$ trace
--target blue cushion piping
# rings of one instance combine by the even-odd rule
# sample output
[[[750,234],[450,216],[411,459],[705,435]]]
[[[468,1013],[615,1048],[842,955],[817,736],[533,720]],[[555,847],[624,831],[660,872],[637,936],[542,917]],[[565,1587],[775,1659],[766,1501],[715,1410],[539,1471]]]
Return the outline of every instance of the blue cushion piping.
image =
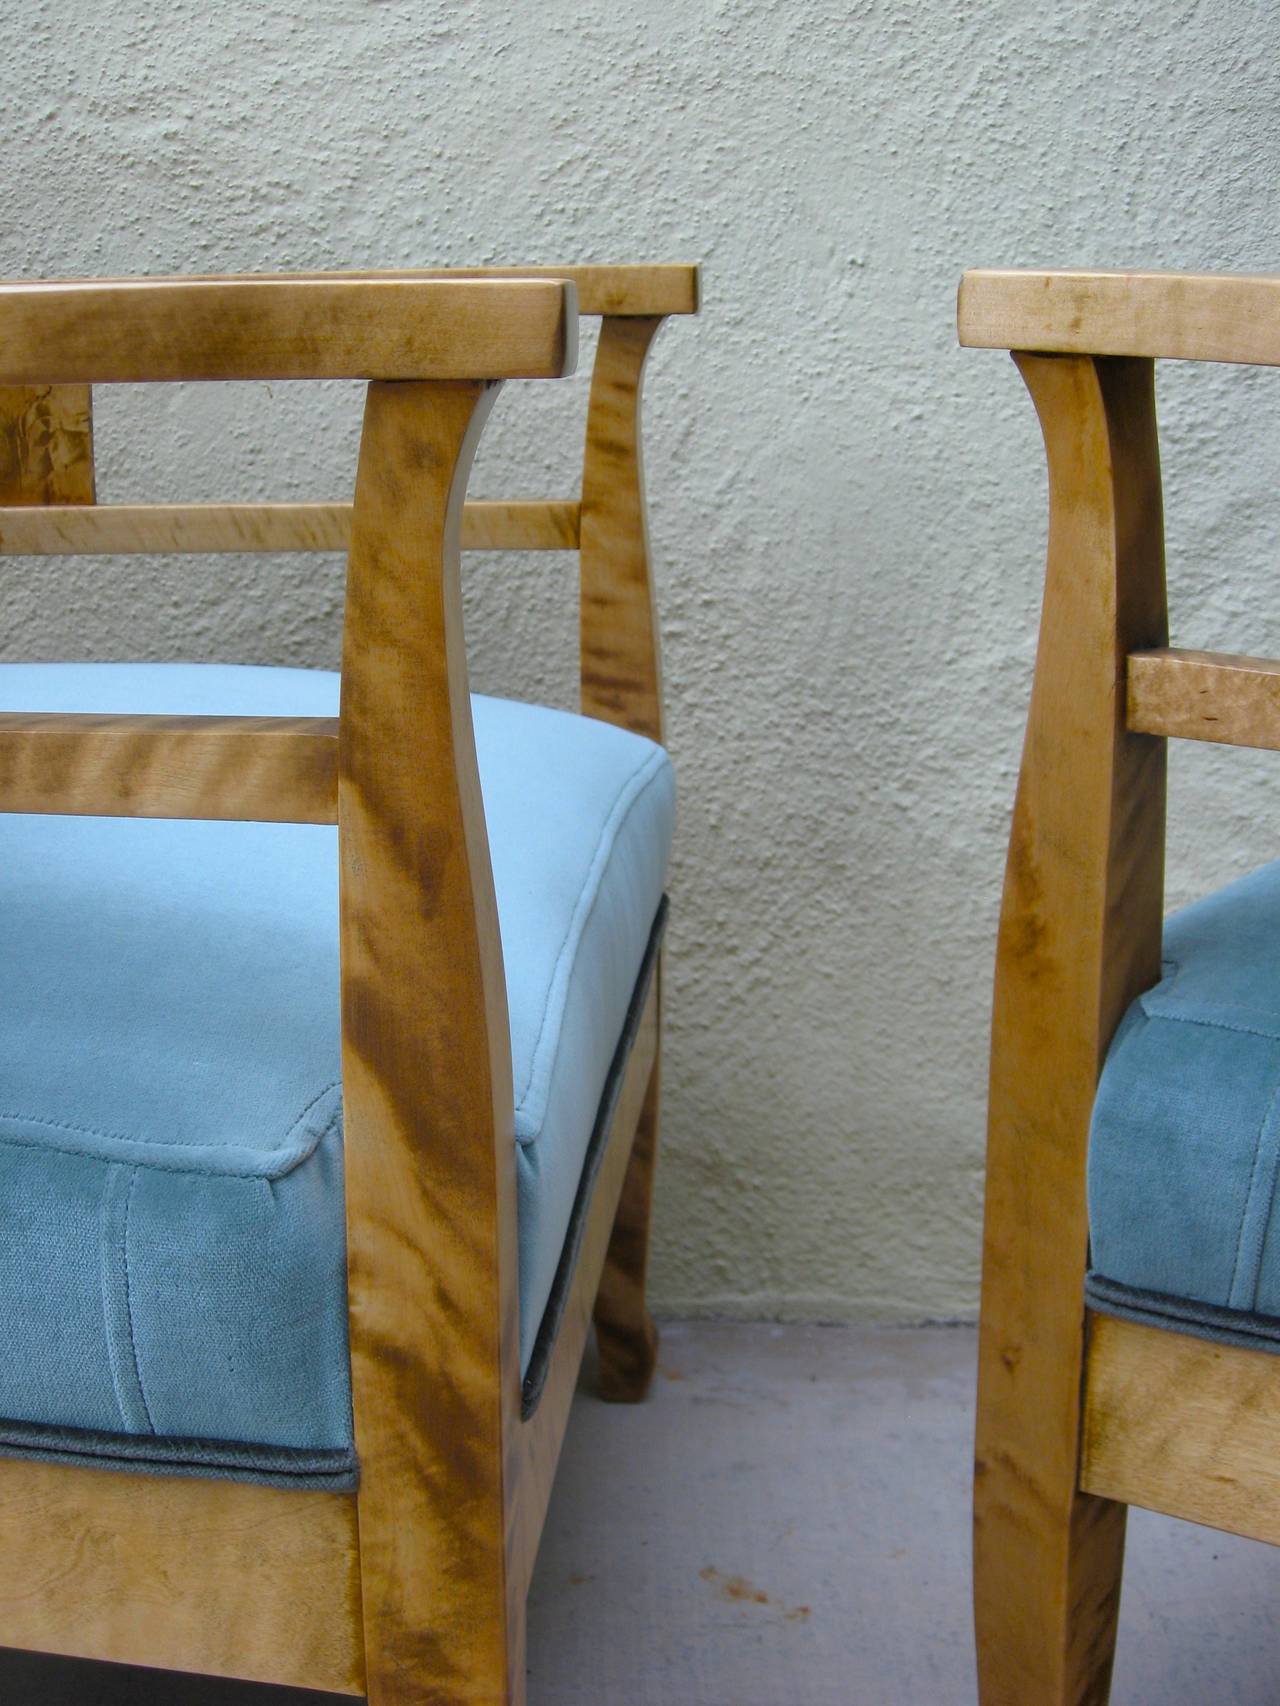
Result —
[[[11,1122],[17,1129],[0,1132],[0,1144],[49,1149],[90,1159],[206,1176],[273,1180],[284,1176],[309,1157],[342,1114],[341,1085],[337,1082],[324,1086],[305,1106],[286,1134],[285,1142],[275,1150],[245,1149],[234,1144],[185,1144],[181,1137],[155,1138],[133,1136],[16,1112],[0,1111],[0,1122]],[[43,1135],[49,1130],[73,1132],[88,1142],[73,1143]],[[333,1105],[317,1114],[312,1111],[329,1098]],[[301,1130],[300,1141],[288,1141]],[[25,1134],[23,1126],[40,1130]]]
[[[1253,1311],[1235,1310],[1128,1286],[1091,1271],[1085,1281],[1085,1303],[1097,1312],[1172,1331],[1280,1355],[1280,1319]]]
[[[231,1442],[156,1436],[117,1435],[93,1430],[0,1420],[0,1453],[8,1457],[82,1467],[120,1470],[136,1474],[228,1479],[257,1484],[339,1491],[354,1489],[359,1479],[355,1450],[252,1446]]]

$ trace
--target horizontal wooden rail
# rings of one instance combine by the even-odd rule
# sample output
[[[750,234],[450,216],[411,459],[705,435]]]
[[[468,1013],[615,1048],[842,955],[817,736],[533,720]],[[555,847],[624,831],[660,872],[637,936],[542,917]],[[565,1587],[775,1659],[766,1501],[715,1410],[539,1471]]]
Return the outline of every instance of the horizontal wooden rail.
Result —
[[[319,275],[313,277],[0,283],[0,385],[220,380],[346,378],[425,380],[557,377],[572,372],[576,361],[578,306],[572,282],[558,278],[478,280]]]
[[[1280,1460],[1274,1446],[1280,1424],[1280,1388],[1275,1355],[1092,1313],[1090,1327],[1080,1478],[1081,1490],[1274,1544],[1280,1543]]]
[[[285,280],[304,281],[345,277],[383,281],[503,281],[517,279],[561,280],[576,286],[580,316],[641,317],[696,314],[700,304],[700,269],[695,263],[658,264],[533,267],[455,268],[366,272],[348,274],[298,273],[275,275]],[[115,280],[99,282],[170,283],[176,280],[158,278],[151,280]],[[249,280],[256,275],[225,275]]]
[[[1184,359],[1280,366],[1280,276],[1133,272],[981,270],[966,273],[960,286],[958,315],[960,342],[967,346],[1047,352]]]
[[[1280,661],[1188,650],[1160,649],[1129,654],[1127,676],[1127,725],[1133,732],[1280,751]]]
[[[242,820],[331,824],[337,821],[337,719],[113,715],[9,712],[0,714],[0,812]]]
[[[265,504],[81,505],[0,507],[0,555],[94,555],[98,554],[345,551],[349,546],[352,505],[340,503]],[[462,547],[469,550],[571,550],[579,545],[580,504],[567,501],[471,502],[463,508]]]

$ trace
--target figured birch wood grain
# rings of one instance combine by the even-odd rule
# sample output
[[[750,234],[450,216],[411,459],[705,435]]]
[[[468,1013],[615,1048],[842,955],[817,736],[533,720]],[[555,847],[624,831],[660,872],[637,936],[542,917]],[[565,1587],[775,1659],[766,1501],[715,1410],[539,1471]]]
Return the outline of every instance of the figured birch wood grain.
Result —
[[[264,1682],[285,1682],[354,1696],[364,1692],[354,1496],[186,1477],[160,1477],[0,1458],[0,1645]]]
[[[351,505],[339,503],[264,503],[240,504],[101,505],[91,508],[48,506],[37,508],[0,507],[0,555],[100,555],[149,553],[294,552],[346,551],[350,539]],[[574,500],[474,501],[464,507],[461,544],[463,550],[566,550],[578,548],[580,505]]]
[[[978,347],[1105,356],[1160,357],[1265,365],[1280,365],[1280,276],[1141,272],[980,270],[965,273],[959,292],[960,343]]]
[[[544,281],[369,278],[358,274],[295,278],[39,283],[0,283],[0,384],[21,386],[73,382],[350,378],[556,377],[572,371],[577,358],[577,307],[572,285],[553,278]]]
[[[1127,696],[1128,726],[1135,732],[1280,751],[1280,662],[1261,658],[1166,648],[1132,653],[1128,661]]]
[[[570,267],[451,269],[441,276],[492,278],[510,277],[561,278],[573,283],[578,293],[580,314],[587,316],[641,317],[697,314],[700,308],[700,268],[690,264],[642,264],[627,266],[606,265]]]
[[[491,1705],[522,1700],[524,1603],[507,1570],[505,1448],[518,1419],[519,1379],[514,1127],[510,1047],[500,944],[471,723],[461,616],[459,537],[465,477],[491,396],[477,383],[370,386],[361,445],[347,583],[339,771],[343,1054],[350,1331],[356,1440],[362,1468],[358,1503],[368,1693],[371,1706]]]
[[[646,1303],[651,1217],[661,1091],[660,1031],[660,997],[662,970],[660,963],[655,981],[655,998],[659,1003],[653,1047],[653,1062],[639,1111],[594,1307],[599,1355],[599,1392],[606,1401],[632,1403],[642,1400],[650,1384],[657,1359],[658,1333]]]
[[[13,506],[92,505],[95,497],[91,395],[89,385],[0,386],[0,503]]]
[[[333,719],[303,718],[126,715],[0,712],[0,811],[75,815],[223,819],[331,824],[337,821],[338,722]]]
[[[533,1569],[592,1314],[635,1143],[640,1139],[644,1110],[655,1094],[659,1030],[659,994],[656,979],[645,1004],[623,1080],[595,1186],[570,1293],[538,1407],[513,1437],[514,1459],[509,1478],[514,1489],[511,1543],[513,1577],[518,1592],[526,1594]]]
[[[1278,1356],[1093,1313],[1090,1327],[1080,1485],[1096,1493],[1272,1544],[1280,1544],[1280,1361]]]
[[[643,367],[662,319],[605,319],[602,324],[589,396],[580,529],[580,650],[581,706],[583,712],[662,741],[662,695],[660,653],[650,562],[641,437],[640,407]]]
[[[327,273],[297,273],[276,275],[288,281],[344,277],[379,281],[557,279],[573,284],[578,294],[578,312],[584,316],[679,315],[696,314],[700,307],[700,268],[695,264],[593,265],[558,267],[510,267],[364,271],[342,275]],[[158,278],[148,281],[101,281],[106,282],[176,282]]]
[[[1108,1041],[1130,1000],[1159,977],[1163,878],[1164,745],[1124,727],[1125,657],[1166,641],[1160,482],[1150,362],[1022,355],[1017,360],[1041,419],[1049,466],[1050,532],[1039,649],[1008,858],[998,946],[993,1024],[975,1481],[975,1611],[982,1706],[1065,1706],[1105,1701],[1109,1685],[1123,1548],[1124,1506],[1077,1491],[1087,1235],[1085,1155],[1094,1092]]]

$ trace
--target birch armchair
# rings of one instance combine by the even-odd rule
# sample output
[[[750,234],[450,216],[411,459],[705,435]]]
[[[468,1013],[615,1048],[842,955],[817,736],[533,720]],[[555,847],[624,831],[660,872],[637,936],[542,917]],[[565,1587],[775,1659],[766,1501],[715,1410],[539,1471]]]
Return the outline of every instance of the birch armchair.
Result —
[[[695,269],[639,266],[494,273],[0,284],[0,552],[27,558],[69,553],[348,549],[341,673],[231,666],[10,664],[0,667],[0,1226],[0,1645],[330,1690],[386,1706],[523,1701],[525,1597],[586,1334],[594,1310],[606,1396],[641,1397],[656,1351],[644,1293],[658,1095],[660,947],[672,816],[638,437],[641,368],[663,317],[696,311]],[[352,504],[96,506],[89,387],[119,381],[368,379]],[[486,548],[578,550],[581,578],[582,715],[469,695],[460,606],[459,551]],[[502,379],[556,378],[574,367],[578,313],[601,315],[580,500],[467,505],[464,493],[476,442]]]
[[[1011,350],[1038,411],[1049,463],[1049,547],[1038,656],[1007,865],[996,969],[975,1481],[975,1607],[983,1706],[1065,1706],[1108,1699],[1120,1591],[1126,1508],[1132,1504],[1280,1544],[1280,1217],[1274,1216],[1280,1149],[1280,863],[1271,864],[1162,922],[1167,741],[1182,738],[1280,750],[1280,662],[1169,648],[1154,377],[1155,358],[1280,366],[1280,279],[1192,275],[974,272],[960,286],[960,341]]]

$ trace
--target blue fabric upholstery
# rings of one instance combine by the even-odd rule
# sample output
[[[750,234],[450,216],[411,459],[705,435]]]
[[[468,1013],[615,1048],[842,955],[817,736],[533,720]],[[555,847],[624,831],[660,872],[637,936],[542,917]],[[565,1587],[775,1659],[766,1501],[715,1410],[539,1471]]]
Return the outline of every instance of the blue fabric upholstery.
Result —
[[[1280,1167],[1280,868],[1275,862],[1173,916],[1165,924],[1163,980],[1129,1009],[1109,1051],[1095,1106],[1089,1148],[1090,1304],[1099,1309],[1220,1339],[1280,1349],[1280,1216],[1272,1216]]]
[[[352,1441],[345,1302],[335,829],[308,826],[0,815],[0,1317],[0,1444],[20,1448],[29,1423],[106,1435],[105,1451],[168,1461],[156,1441],[193,1439],[308,1452],[316,1472],[332,1472]],[[598,1103],[662,891],[674,816],[671,766],[659,746],[602,723],[539,707],[479,697],[472,702],[509,994],[517,1119],[522,1355],[527,1360],[552,1283]],[[323,672],[192,665],[0,666],[0,709],[336,715],[339,679]]]

